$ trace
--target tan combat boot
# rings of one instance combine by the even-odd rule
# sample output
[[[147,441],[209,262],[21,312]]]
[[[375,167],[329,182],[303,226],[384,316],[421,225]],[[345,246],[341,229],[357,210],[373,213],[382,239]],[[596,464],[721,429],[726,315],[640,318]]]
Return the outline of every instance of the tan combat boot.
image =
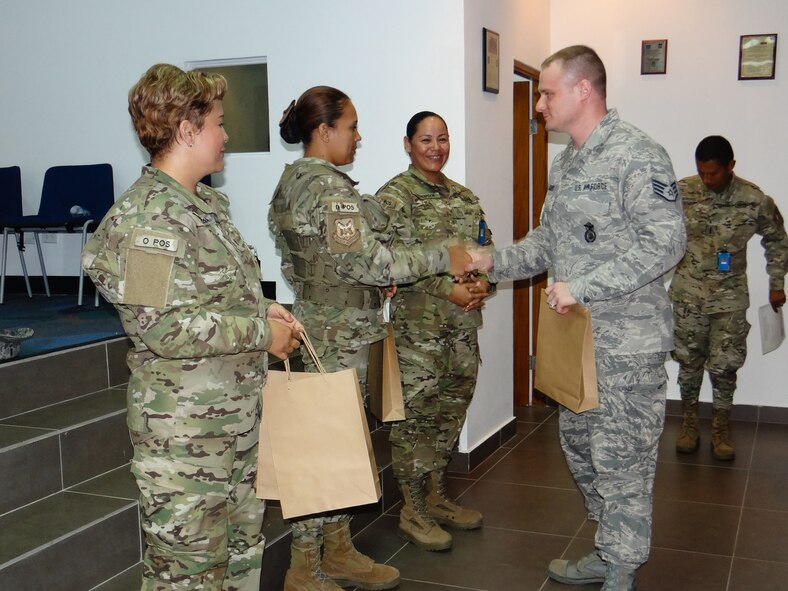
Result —
[[[426,506],[424,486],[424,478],[415,478],[405,483],[401,483],[401,489],[405,505],[401,508],[398,530],[400,537],[412,542],[419,548],[430,551],[445,550],[452,547],[452,538],[450,534],[441,528],[427,511]]]
[[[395,588],[400,583],[400,572],[395,568],[387,565],[375,563],[372,559],[360,553],[353,545],[349,528],[349,522],[327,523],[323,525],[324,547],[324,553],[322,563],[322,571],[338,585],[342,587],[354,586],[365,590],[381,590]]]
[[[735,451],[731,437],[729,423],[730,409],[714,408],[713,413],[711,433],[711,441],[714,458],[727,461],[735,459]]]
[[[320,567],[320,546],[317,542],[310,544],[294,541],[291,545],[291,565],[286,574],[283,591],[342,591],[342,588],[326,577]]]
[[[429,493],[426,497],[426,507],[429,514],[440,524],[454,528],[464,530],[478,529],[482,526],[483,518],[480,512],[462,507],[449,497],[447,489],[447,484],[445,471],[435,471],[430,473],[428,484]]]
[[[676,441],[676,451],[680,453],[691,453],[697,450],[699,446],[698,412],[698,401],[692,403],[682,402],[683,412],[683,421],[680,434]]]

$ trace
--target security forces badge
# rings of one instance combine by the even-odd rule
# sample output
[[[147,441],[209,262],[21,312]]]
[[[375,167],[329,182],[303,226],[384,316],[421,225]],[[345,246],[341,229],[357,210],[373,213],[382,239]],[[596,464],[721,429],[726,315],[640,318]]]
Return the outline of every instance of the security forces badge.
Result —
[[[329,203],[329,212],[327,216],[327,227],[328,235],[327,239],[330,252],[335,253],[356,252],[362,250],[361,231],[361,211],[358,203],[350,201],[334,201]]]
[[[675,202],[679,195],[679,191],[677,183],[675,180],[671,180],[666,177],[660,178],[652,178],[652,189],[655,194],[669,202]]]

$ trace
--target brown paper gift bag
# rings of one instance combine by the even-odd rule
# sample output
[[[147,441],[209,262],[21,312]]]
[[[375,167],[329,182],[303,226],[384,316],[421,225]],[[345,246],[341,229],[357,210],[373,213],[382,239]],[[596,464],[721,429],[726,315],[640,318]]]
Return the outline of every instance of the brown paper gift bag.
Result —
[[[546,292],[542,289],[537,339],[534,387],[564,406],[577,413],[598,407],[598,394],[590,310],[578,305],[573,306],[566,314],[559,314],[548,307]]]
[[[399,365],[393,329],[391,322],[387,323],[388,333],[386,338],[371,345],[368,366],[367,386],[369,397],[369,408],[373,415],[383,422],[405,420],[405,412]]]
[[[279,499],[284,519],[378,502],[381,496],[381,487],[355,368],[334,372],[325,372],[308,338],[304,335],[304,346],[315,362],[321,373],[291,372],[287,361],[285,371],[269,371],[267,383],[263,391],[263,413],[261,422],[257,486],[258,498]]]

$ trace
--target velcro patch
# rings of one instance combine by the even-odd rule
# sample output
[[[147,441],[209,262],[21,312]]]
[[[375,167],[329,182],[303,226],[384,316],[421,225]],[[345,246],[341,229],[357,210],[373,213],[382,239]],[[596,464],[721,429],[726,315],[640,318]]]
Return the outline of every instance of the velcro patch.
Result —
[[[134,246],[143,248],[147,248],[172,252],[177,252],[179,239],[165,238],[157,236],[145,234],[140,234],[134,236]]]
[[[360,213],[360,209],[358,204],[354,202],[331,202],[329,206],[329,210],[334,213]]]
[[[668,183],[656,179],[652,179],[652,189],[655,194],[669,202],[674,202],[678,198],[679,192],[677,184],[675,181]]]
[[[327,240],[329,252],[336,254],[354,252],[359,252],[363,249],[362,226],[362,216],[359,214],[346,214],[328,213],[326,222]]]

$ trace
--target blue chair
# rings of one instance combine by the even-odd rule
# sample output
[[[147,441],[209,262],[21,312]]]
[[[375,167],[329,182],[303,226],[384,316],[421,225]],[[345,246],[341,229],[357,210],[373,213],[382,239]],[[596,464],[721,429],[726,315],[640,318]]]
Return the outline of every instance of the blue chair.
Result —
[[[24,247],[23,241],[19,239],[10,223],[22,216],[23,210],[21,182],[21,171],[20,166],[0,167],[0,226],[3,231],[3,240],[2,271],[0,275],[0,304],[3,303],[7,261],[7,247],[9,234],[14,233],[17,238],[17,246],[28,295],[32,299],[32,291],[23,253]]]
[[[24,232],[33,232],[37,244],[46,293],[50,295],[47,277],[38,235],[42,233],[71,233],[80,232],[82,236],[80,253],[86,242],[88,233],[92,232],[105,215],[114,202],[114,184],[111,164],[103,164],[55,166],[48,169],[45,174],[38,214],[18,217],[5,220],[5,225],[11,227],[16,234],[18,243],[23,240],[22,236]],[[78,305],[82,306],[84,282],[84,273],[79,263],[79,282]],[[4,284],[5,278],[5,264],[0,282]],[[0,287],[0,304],[3,300],[2,286]],[[94,304],[98,307],[98,293]]]

